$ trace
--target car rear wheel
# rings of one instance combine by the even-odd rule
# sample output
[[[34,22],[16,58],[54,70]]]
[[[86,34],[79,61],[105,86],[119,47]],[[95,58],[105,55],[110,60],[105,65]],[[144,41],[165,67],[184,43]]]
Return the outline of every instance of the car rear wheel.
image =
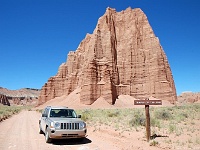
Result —
[[[45,139],[46,143],[48,143],[52,142],[52,139],[49,137],[49,133],[47,128],[46,127],[45,135]]]

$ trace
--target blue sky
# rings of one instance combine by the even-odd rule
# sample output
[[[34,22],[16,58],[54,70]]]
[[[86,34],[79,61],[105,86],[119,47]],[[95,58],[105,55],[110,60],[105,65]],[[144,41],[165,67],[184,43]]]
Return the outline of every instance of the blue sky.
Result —
[[[135,8],[141,8],[147,16],[149,21],[165,52],[167,56],[173,75],[178,95],[185,91],[200,92],[200,18],[200,0],[0,0],[0,86],[6,88],[13,90],[27,87],[30,88],[41,88],[48,79],[56,74],[61,63],[66,62],[68,52],[72,50],[75,51],[80,43],[84,38],[87,33],[92,33],[96,25],[98,18],[104,14],[107,7],[116,8],[117,12],[124,10],[128,7]]]

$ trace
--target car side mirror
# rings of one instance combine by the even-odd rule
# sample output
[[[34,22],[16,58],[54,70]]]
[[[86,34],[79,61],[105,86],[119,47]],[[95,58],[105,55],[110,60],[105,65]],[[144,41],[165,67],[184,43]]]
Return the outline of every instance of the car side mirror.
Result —
[[[77,118],[81,118],[81,115],[78,115]]]
[[[47,114],[42,114],[42,117],[47,117]]]

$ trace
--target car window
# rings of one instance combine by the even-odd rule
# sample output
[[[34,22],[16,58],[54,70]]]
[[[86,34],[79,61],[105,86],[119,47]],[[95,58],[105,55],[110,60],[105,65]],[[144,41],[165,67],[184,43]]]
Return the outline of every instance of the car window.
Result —
[[[69,118],[76,118],[77,116],[74,110],[68,109],[51,109],[50,116],[50,117],[54,117]]]

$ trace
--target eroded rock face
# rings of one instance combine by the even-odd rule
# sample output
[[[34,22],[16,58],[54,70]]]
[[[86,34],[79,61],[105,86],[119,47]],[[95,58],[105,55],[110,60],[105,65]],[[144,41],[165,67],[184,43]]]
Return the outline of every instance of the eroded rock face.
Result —
[[[4,95],[0,94],[0,102],[1,104],[10,106],[10,102],[9,102],[7,97],[5,96],[7,95]]]
[[[114,104],[117,97],[122,94],[134,96],[132,97],[143,99],[151,96],[165,100],[169,100],[172,104],[177,100],[176,91],[172,74],[168,61],[164,52],[148,21],[146,16],[141,9],[138,8],[134,9],[128,8],[124,11],[116,12],[115,9],[107,8],[105,14],[99,18],[98,22],[93,34],[87,34],[84,40],[80,44],[75,52],[69,52],[67,62],[60,65],[57,75],[50,78],[49,79],[42,88],[39,100],[39,104],[43,103],[58,96],[67,95],[78,87],[81,87],[80,102],[84,104],[91,104],[99,98],[100,96],[105,98],[110,104]]]

